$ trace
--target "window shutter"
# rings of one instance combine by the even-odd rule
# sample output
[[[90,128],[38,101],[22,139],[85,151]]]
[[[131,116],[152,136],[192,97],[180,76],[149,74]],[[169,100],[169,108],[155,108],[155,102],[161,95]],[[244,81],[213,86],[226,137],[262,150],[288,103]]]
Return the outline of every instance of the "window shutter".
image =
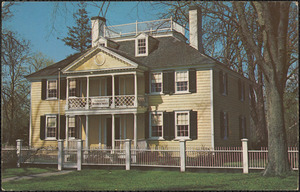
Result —
[[[220,136],[222,140],[224,137],[224,114],[222,110],[220,113]]]
[[[115,89],[115,95],[119,95],[119,77],[117,76],[114,77]]]
[[[223,72],[221,71],[219,71],[219,88],[220,94],[223,94],[224,90],[223,87],[224,89],[223,78]]]
[[[190,138],[194,140],[197,139],[198,133],[197,118],[197,111],[190,111]]]
[[[149,120],[150,116],[149,118],[149,112],[145,112],[144,116],[145,122],[145,139],[148,139],[149,137]]]
[[[75,95],[76,97],[80,97],[80,80],[78,79],[74,80],[76,81],[75,85],[76,83],[75,91]],[[69,84],[69,86],[70,86],[70,85]]]
[[[43,140],[45,139],[45,128],[46,120],[46,116],[40,116],[40,139]]]
[[[58,124],[59,120],[57,119],[61,116],[57,114],[56,117],[56,139],[58,139]]]
[[[108,96],[112,95],[112,77],[110,76],[108,77],[107,78],[107,94]]]
[[[189,91],[192,93],[196,93],[197,89],[197,77],[196,70],[194,69],[189,69]]]
[[[175,90],[175,85],[174,87],[175,83],[174,85],[175,78],[174,71],[163,71],[163,93],[166,94],[173,94]]]
[[[61,78],[60,83],[60,99],[65,100],[66,98],[66,81],[67,83],[66,78]]]
[[[145,93],[148,94],[149,94],[149,72],[147,71],[144,72],[145,86]]]
[[[65,139],[66,137],[66,133],[65,135],[66,131],[66,116],[64,115],[60,115],[60,139]]]
[[[225,81],[226,85],[225,83],[226,90],[225,94],[228,95],[228,77],[226,72],[225,75],[225,79],[226,83]]]
[[[164,136],[163,134],[164,139],[169,140],[171,140],[175,138],[175,134],[174,117],[174,112],[163,112],[163,126],[164,132],[163,130]]]
[[[241,100],[242,98],[242,93],[241,95],[242,86],[241,88],[242,84],[241,86],[241,81],[242,80],[238,79],[238,99]]]
[[[44,100],[46,99],[46,95],[48,94],[46,94],[47,88],[47,80],[46,79],[42,79],[42,83],[41,94],[41,99]]]

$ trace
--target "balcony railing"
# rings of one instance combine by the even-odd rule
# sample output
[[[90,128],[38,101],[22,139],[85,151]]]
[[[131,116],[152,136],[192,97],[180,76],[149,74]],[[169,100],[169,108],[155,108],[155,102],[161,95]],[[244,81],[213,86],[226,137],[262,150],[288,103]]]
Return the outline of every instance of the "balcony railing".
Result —
[[[151,21],[149,21],[132,23],[119,25],[107,26],[105,27],[105,31],[104,33],[105,37],[111,38],[128,36],[132,35],[136,35],[142,32],[147,33],[156,33],[172,31],[176,31],[182,34],[183,35],[185,35],[185,28],[180,25],[172,20],[172,17],[168,19],[155,20]]]
[[[143,107],[147,106],[147,100],[145,96],[138,96],[137,99],[137,103],[134,102],[136,102],[135,97],[135,95],[116,95],[113,100],[113,96],[104,96],[88,97],[90,98],[84,97],[72,97],[68,98],[68,102],[67,109],[93,109],[114,108],[132,108],[140,106]]]

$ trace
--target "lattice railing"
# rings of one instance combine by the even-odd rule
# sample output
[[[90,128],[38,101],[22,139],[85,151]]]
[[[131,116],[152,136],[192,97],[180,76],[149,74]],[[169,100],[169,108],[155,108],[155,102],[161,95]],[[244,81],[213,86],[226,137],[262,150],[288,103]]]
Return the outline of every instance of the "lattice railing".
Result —
[[[115,96],[115,106],[118,108],[126,107],[130,106],[134,106],[135,100],[135,96],[133,95],[118,95],[120,96]]]
[[[114,104],[116,105],[112,105],[113,103],[113,97],[111,96],[103,96],[89,97],[88,102],[88,109],[107,108],[124,108],[140,106],[147,106],[147,100],[145,96],[138,96],[137,99],[137,105],[135,105],[135,95],[116,95],[114,98]],[[68,99],[68,109],[87,109],[87,98],[85,97],[73,97]]]

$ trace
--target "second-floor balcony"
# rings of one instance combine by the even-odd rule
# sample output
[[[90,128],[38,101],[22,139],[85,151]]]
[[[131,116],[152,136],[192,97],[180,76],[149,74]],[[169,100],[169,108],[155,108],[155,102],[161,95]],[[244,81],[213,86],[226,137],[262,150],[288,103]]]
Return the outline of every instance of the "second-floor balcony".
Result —
[[[135,109],[148,106],[147,98],[145,95],[145,82],[143,73],[129,72],[125,72],[123,73],[118,73],[104,74],[92,76],[70,77],[67,78],[67,99],[65,109],[68,111],[89,111],[106,110],[110,110]]]

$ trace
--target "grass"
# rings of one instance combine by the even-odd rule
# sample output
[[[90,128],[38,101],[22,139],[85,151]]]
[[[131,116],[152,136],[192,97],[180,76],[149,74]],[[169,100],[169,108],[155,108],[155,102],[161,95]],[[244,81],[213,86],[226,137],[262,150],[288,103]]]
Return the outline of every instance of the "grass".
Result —
[[[8,178],[13,177],[24,176],[36,174],[48,172],[53,172],[57,171],[57,169],[51,168],[7,168],[2,170],[2,178]]]
[[[299,179],[298,172],[286,177],[263,177],[258,173],[243,174],[241,173],[208,173],[186,172],[182,173],[178,171],[150,171],[130,170],[132,171],[118,170],[86,169],[81,171],[75,171],[65,175],[54,176],[42,178],[36,178],[29,180],[14,181],[2,183],[2,188],[6,190],[33,190],[37,191],[42,190],[76,190],[74,191],[83,190],[87,191],[92,190],[96,191],[109,190],[120,190],[124,191],[145,190],[229,190],[296,190],[299,184],[298,179]]]

